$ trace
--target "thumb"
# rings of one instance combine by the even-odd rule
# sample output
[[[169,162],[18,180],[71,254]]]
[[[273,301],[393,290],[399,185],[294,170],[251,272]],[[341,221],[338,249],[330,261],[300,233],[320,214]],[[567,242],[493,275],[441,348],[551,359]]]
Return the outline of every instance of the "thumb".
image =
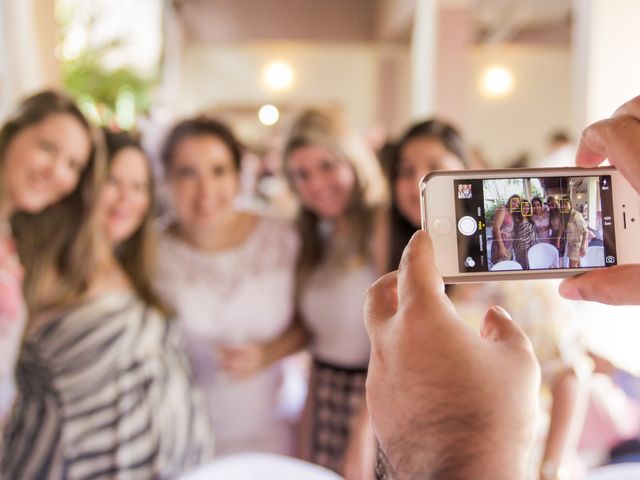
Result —
[[[566,299],[592,301],[613,305],[640,305],[640,265],[628,264],[595,270],[576,277],[564,279],[560,285],[559,292]]]
[[[501,307],[497,306],[493,306],[488,311],[484,318],[481,330],[481,337],[486,340],[494,342],[506,342],[526,340],[526,336],[520,327],[514,322],[509,314]]]

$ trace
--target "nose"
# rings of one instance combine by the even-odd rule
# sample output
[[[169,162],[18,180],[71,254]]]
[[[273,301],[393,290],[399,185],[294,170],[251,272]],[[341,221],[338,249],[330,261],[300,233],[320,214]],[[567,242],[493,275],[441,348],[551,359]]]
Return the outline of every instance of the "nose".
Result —
[[[68,176],[68,168],[65,159],[59,155],[50,162],[42,169],[41,173],[43,177],[47,180],[56,184],[65,184]]]
[[[325,182],[321,175],[314,174],[316,175],[309,175],[305,183],[306,189],[311,193],[315,193],[324,189]]]

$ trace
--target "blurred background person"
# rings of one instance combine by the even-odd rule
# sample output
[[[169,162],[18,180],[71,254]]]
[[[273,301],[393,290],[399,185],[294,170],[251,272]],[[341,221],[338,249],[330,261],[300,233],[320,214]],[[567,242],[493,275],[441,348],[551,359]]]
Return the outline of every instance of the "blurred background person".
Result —
[[[402,136],[395,148],[395,152],[390,156],[391,160],[389,175],[391,185],[392,199],[390,211],[391,228],[390,270],[396,270],[403,251],[410,238],[421,223],[419,183],[425,174],[434,170],[452,170],[465,168],[466,157],[462,138],[455,128],[444,122],[434,118],[414,125]]]
[[[0,131],[0,217],[2,227],[0,231],[0,430],[15,393],[14,378],[14,368],[27,318],[22,289],[23,270],[18,258],[10,223],[13,214],[20,211],[37,213],[69,194],[75,189],[91,155],[91,137],[89,124],[72,99],[64,94],[53,91],[44,91],[24,99],[5,122]]]
[[[283,372],[281,364],[271,365],[275,359],[266,357],[267,344],[285,331],[292,319],[294,300],[294,273],[299,241],[294,228],[282,220],[238,210],[234,203],[239,191],[239,175],[242,147],[232,132],[225,124],[207,117],[195,117],[177,123],[167,137],[162,154],[173,217],[170,225],[161,234],[156,283],[164,298],[177,311],[181,326],[188,340],[188,349],[198,383],[205,392],[216,443],[216,455],[252,451],[292,453],[292,428],[279,413]]]
[[[502,305],[531,339],[536,355],[542,366],[544,398],[546,402],[541,406],[545,412],[540,423],[540,433],[530,469],[530,478],[543,480],[565,478],[560,476],[568,471],[573,475],[581,472],[580,467],[572,468],[584,416],[584,408],[578,373],[583,374],[584,356],[571,329],[571,313],[558,295],[555,284],[543,281],[529,282],[521,281],[467,285],[447,285],[447,293],[462,318],[476,328],[481,328],[476,322],[491,305]],[[401,215],[413,231],[420,229],[420,206],[417,182],[435,166],[446,169],[463,168],[466,164],[466,154],[463,138],[453,126],[433,120],[410,127],[398,143],[391,172],[400,171],[404,166],[413,165],[413,179],[405,181],[397,173],[393,180],[394,203],[391,209]],[[421,125],[438,124],[440,128],[425,130],[423,142],[417,142]],[[392,238],[408,238],[406,233],[391,231]],[[431,160],[421,162],[415,161],[420,158]]]
[[[25,286],[30,312],[30,319],[17,369],[18,396],[6,428],[2,453],[2,473],[7,478],[41,478],[138,475],[145,477],[175,477],[206,459],[211,446],[203,405],[194,390],[191,374],[175,324],[170,321],[162,304],[150,289],[148,265],[143,260],[123,266],[129,251],[150,253],[151,179],[146,159],[132,141],[124,143],[112,138],[109,148],[108,182],[104,184],[104,158],[99,154],[82,175],[79,185],[72,195],[36,215],[22,215],[13,219],[20,253],[26,268]]]
[[[532,210],[530,201],[521,201],[520,209],[513,212],[512,215],[514,223],[513,228],[512,244],[516,261],[521,265],[524,270],[529,269],[528,251],[531,247],[539,242],[536,225],[532,218]]]
[[[573,144],[569,135],[565,130],[556,130],[549,135],[548,142],[548,154],[540,161],[538,166],[543,168],[556,167],[574,167],[575,165],[576,146]]]
[[[387,190],[380,166],[372,150],[334,111],[306,110],[295,119],[286,138],[284,152],[285,167],[294,191],[301,202],[296,224],[302,243],[297,267],[299,311],[302,323],[310,336],[310,350],[313,360],[300,442],[303,458],[338,472],[347,479],[373,479],[375,444],[365,402],[365,383],[370,347],[362,316],[364,294],[373,281],[387,269],[387,235],[386,218]]]
[[[545,207],[541,198],[537,196],[531,199],[532,213],[531,218],[535,225],[537,234],[540,241],[548,244],[551,231],[549,219],[549,211]]]
[[[560,201],[560,209],[566,243],[566,255],[569,259],[569,268],[576,268],[580,266],[580,259],[586,255],[588,243],[590,235],[586,223],[582,214],[573,208],[572,200],[568,197],[563,197]]]
[[[521,199],[519,195],[515,194],[510,196],[505,204],[498,207],[495,211],[492,229],[492,240],[490,248],[490,267],[502,261],[512,260],[514,256],[513,247],[513,242],[515,222],[515,213],[520,210]]]

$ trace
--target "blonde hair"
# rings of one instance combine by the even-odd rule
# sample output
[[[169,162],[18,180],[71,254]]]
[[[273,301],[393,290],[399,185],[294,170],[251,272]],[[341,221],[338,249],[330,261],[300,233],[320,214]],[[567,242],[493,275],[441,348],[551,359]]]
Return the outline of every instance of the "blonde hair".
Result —
[[[351,198],[344,215],[352,229],[349,234],[350,244],[339,261],[347,261],[346,255],[354,253],[362,259],[370,259],[369,242],[376,215],[386,207],[388,202],[388,188],[380,164],[370,146],[350,127],[339,113],[314,109],[310,109],[300,113],[291,126],[286,139],[283,153],[285,164],[294,150],[308,146],[319,146],[328,149],[341,161],[350,166],[355,176],[355,183]],[[323,261],[327,252],[327,245],[320,232],[320,217],[302,204],[297,217],[297,224],[302,243],[298,266],[300,272],[312,270]],[[291,176],[287,170],[288,180],[295,190]]]
[[[95,206],[105,175],[105,160],[100,138],[91,128],[73,102],[65,95],[55,92],[44,92],[25,100],[9,123],[11,135],[5,137],[6,124],[0,135],[0,157],[14,134],[26,126],[37,123],[50,114],[63,112],[73,114],[87,129],[87,134],[92,141],[92,147],[87,164],[80,176],[77,186],[68,196],[38,213],[19,212],[14,215],[11,222],[21,261],[25,269],[24,288],[25,298],[31,314],[36,314],[45,310],[70,305],[86,292],[96,268],[97,229],[95,223]]]

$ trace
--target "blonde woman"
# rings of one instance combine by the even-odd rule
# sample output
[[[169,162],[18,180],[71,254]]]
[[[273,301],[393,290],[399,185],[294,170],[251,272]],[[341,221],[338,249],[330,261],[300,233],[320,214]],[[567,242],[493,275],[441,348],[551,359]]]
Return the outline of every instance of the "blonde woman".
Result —
[[[375,443],[369,423],[365,400],[365,383],[370,347],[362,316],[362,305],[365,291],[385,269],[387,264],[387,235],[386,222],[387,188],[379,165],[372,151],[344,122],[340,116],[321,111],[311,110],[302,113],[295,121],[286,140],[284,155],[286,171],[301,205],[297,220],[302,247],[298,262],[299,312],[304,328],[308,332],[313,363],[305,412],[301,445],[303,458],[338,472],[348,479],[372,479],[375,457]]]
[[[25,262],[30,318],[17,370],[18,396],[9,418],[0,455],[2,478],[175,478],[208,457],[211,445],[204,406],[195,391],[176,326],[150,287],[150,266],[144,255],[152,254],[151,201],[151,175],[146,159],[137,143],[124,135],[108,137],[109,160],[107,181],[103,188],[104,163],[90,164],[73,195],[37,215],[24,215],[14,220],[20,254]]]

